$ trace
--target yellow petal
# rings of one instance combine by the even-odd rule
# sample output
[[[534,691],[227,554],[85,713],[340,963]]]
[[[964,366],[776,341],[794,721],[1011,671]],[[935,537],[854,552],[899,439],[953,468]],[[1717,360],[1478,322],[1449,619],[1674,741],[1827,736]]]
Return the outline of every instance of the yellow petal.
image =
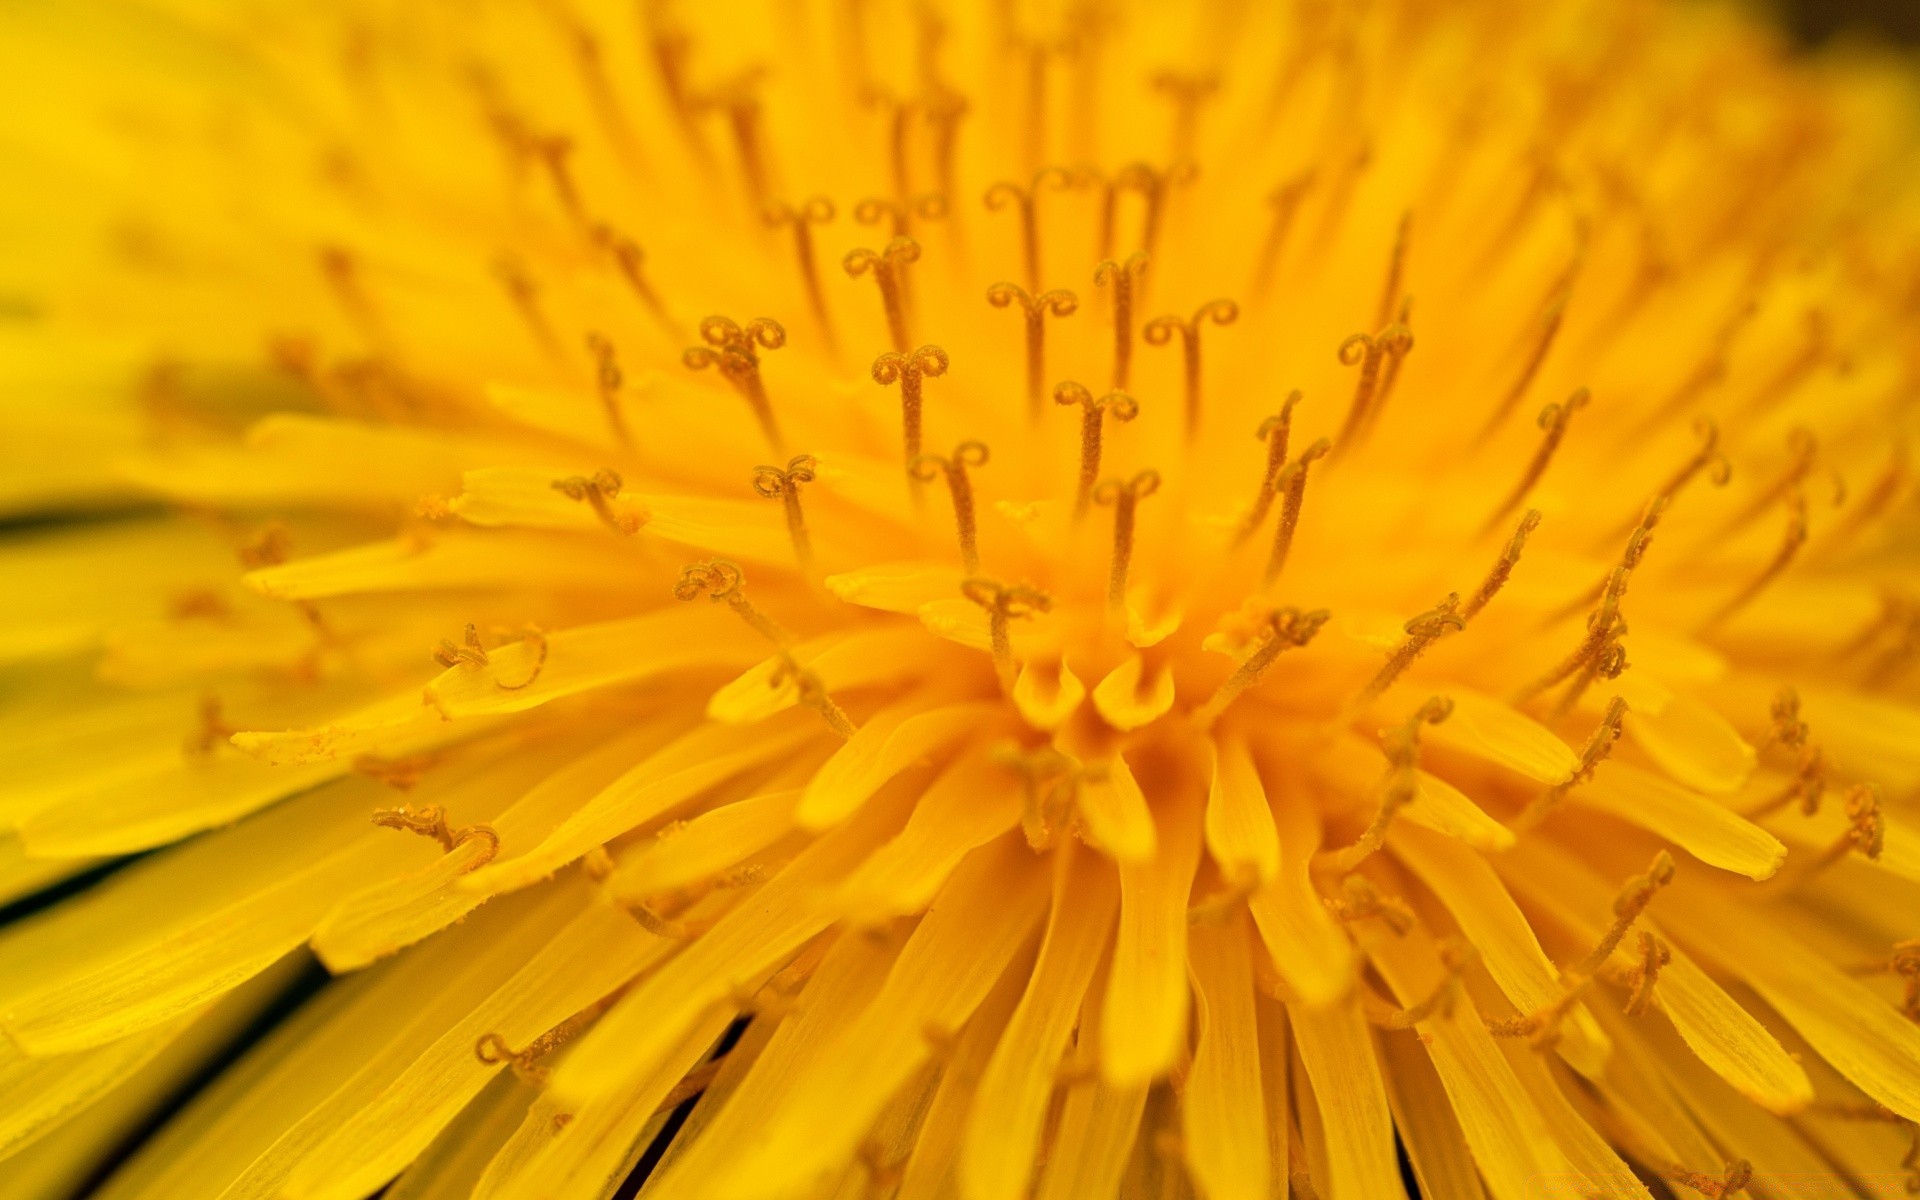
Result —
[[[1037,1156],[1048,1102],[1055,1088],[1057,1070],[1097,965],[1111,935],[1118,893],[1112,867],[1094,854],[1073,853],[1069,845],[1059,852],[1067,860],[1057,866],[1051,913],[1035,968],[980,1080],[967,1119],[958,1172],[964,1200],[1016,1200],[1025,1195]]]
[[[567,629],[535,637],[527,637],[489,652],[489,661],[483,666],[460,664],[446,670],[427,686],[428,701],[449,718],[520,712],[579,692],[633,681],[692,666],[741,664],[756,660],[765,646],[719,606],[701,602],[672,605],[642,616]]]
[[[1288,1006],[1295,1045],[1311,1084],[1327,1155],[1327,1179],[1314,1181],[1327,1200],[1406,1200],[1398,1171],[1390,1112],[1370,1030],[1357,1002],[1318,1007]]]
[[[868,805],[850,821],[818,839],[754,893],[752,903],[734,906],[709,929],[636,986],[598,1022],[593,1036],[621,1048],[619,1055],[572,1056],[555,1070],[549,1093],[570,1099],[592,1097],[646,1072],[666,1056],[698,1015],[724,1003],[736,990],[790,958],[798,948],[834,923],[821,894],[899,827],[899,805]]]
[[[925,562],[906,562],[870,566],[826,577],[825,585],[834,596],[848,603],[890,612],[912,614],[931,601],[957,599],[963,573],[950,565]]]
[[[475,1038],[462,1038],[460,1047],[444,1044],[446,1031],[510,979],[538,949],[567,911],[578,909],[583,889],[507,899],[491,906],[458,929],[400,961],[417,991],[401,1008],[398,1018],[369,1038],[353,1055],[353,1071],[343,1083],[311,1107],[285,1114],[272,1143],[220,1192],[219,1200],[271,1195],[308,1200],[359,1197],[397,1172],[407,1159],[388,1158],[373,1182],[341,1176],[335,1169],[358,1170],[362,1155],[385,1153],[388,1138],[418,1150],[458,1111],[459,1103],[420,1103],[425,1097],[409,1088],[409,1069],[441,1041],[437,1061],[451,1078],[472,1080],[472,1095],[495,1070],[472,1057]],[[392,1089],[401,1090],[412,1105],[406,1120],[381,1127],[377,1142],[342,1146],[331,1137]]]
[[[1126,732],[1150,724],[1170,710],[1175,700],[1175,689],[1171,671],[1163,668],[1146,679],[1144,659],[1135,653],[1124,660],[1101,680],[1091,692],[1095,708],[1111,727]]]
[[[1013,836],[975,852],[950,879],[907,942],[882,989],[861,1020],[797,1087],[779,1112],[740,1147],[729,1171],[715,1187],[715,1197],[741,1200],[787,1194],[850,1159],[862,1134],[887,1100],[934,1053],[928,1030],[956,1032],[987,994],[1030,935],[1041,914],[1044,876],[1023,841]]]
[[[1244,740],[1232,734],[1213,738],[1213,763],[1205,821],[1206,848],[1231,886],[1253,890],[1268,884],[1278,873],[1280,856],[1278,835],[1263,784]]]
[[[1244,915],[1235,909],[1224,922],[1201,921],[1192,931],[1189,953],[1194,982],[1197,1040],[1183,1098],[1183,1139],[1188,1165],[1207,1200],[1265,1200],[1273,1181],[1268,1139],[1250,943],[1253,934]]]
[[[538,844],[515,855],[499,858],[462,879],[462,888],[481,893],[528,886],[615,837],[665,815],[703,791],[755,765],[772,760],[822,736],[825,731],[812,714],[801,711],[752,728],[707,724],[665,745],[576,808]]]
[[[1521,1015],[1540,1011],[1559,1001],[1563,988],[1559,971],[1539,945],[1532,926],[1508,892],[1495,869],[1475,851],[1424,830],[1395,827],[1388,838],[1391,849],[1447,908],[1469,943],[1474,947],[1495,983]],[[1603,1070],[1609,1047],[1606,1038],[1584,1003],[1576,1003],[1566,1015],[1558,1051],[1584,1074],[1594,1078]]]
[[[1468,1146],[1492,1195],[1501,1200],[1531,1200],[1542,1181],[1564,1177],[1569,1169],[1544,1118],[1508,1064],[1470,1000],[1458,998],[1452,1011],[1422,1021],[1418,1028]],[[1372,938],[1368,944],[1369,954],[1403,1006],[1419,1003],[1443,983],[1444,974],[1431,944],[1415,947],[1411,938]]]
[[[1799,688],[1803,714],[1812,728],[1814,738],[1850,771],[1885,782],[1893,791],[1907,791],[1920,783],[1920,708],[1882,696],[1816,687]]]
[[[1769,1031],[1706,975],[1679,947],[1670,947],[1671,958],[1657,978],[1653,1000],[1671,1019],[1677,1031],[1702,1062],[1748,1099],[1777,1114],[1795,1113],[1813,1100],[1812,1086],[1805,1073]]]
[[[1739,910],[1701,889],[1692,889],[1659,910],[1661,920],[1687,940],[1688,946],[1751,985],[1826,1060],[1870,1097],[1909,1120],[1920,1120],[1920,1073],[1911,1065],[1920,1061],[1920,1027],[1907,1020],[1889,1001],[1784,930],[1747,921]]]
[[[1650,758],[1681,784],[1712,794],[1725,794],[1738,790],[1752,774],[1758,759],[1755,750],[1743,740],[1733,726],[1705,703],[1678,693],[1657,716],[1628,711],[1622,728]]]
[[[1043,681],[1040,672],[1032,661],[1022,665],[1012,692],[1012,698],[1022,717],[1035,728],[1046,731],[1058,730],[1073,714],[1087,695],[1087,688],[1063,659],[1058,665],[1057,681]]]
[[[1185,1042],[1189,993],[1187,974],[1187,912],[1200,852],[1200,797],[1184,791],[1157,798],[1157,849],[1150,859],[1120,862],[1120,916],[1101,1021],[1100,1061],[1104,1079],[1117,1086],[1146,1083],[1168,1070]]]
[[[1411,1038],[1385,1038],[1379,1044],[1396,1130],[1404,1143],[1423,1196],[1484,1200],[1485,1193],[1477,1167],[1465,1142],[1450,1099],[1423,1048]]]
[[[1613,1148],[1584,1119],[1567,1098],[1560,1083],[1550,1073],[1545,1059],[1522,1040],[1504,1038],[1499,1046],[1513,1072],[1529,1094],[1571,1170],[1553,1183],[1566,1185],[1577,1195],[1584,1193],[1628,1200],[1653,1200],[1651,1194]]]
[[[562,590],[602,584],[634,569],[637,557],[631,548],[604,538],[541,536],[505,532],[484,534],[456,531],[375,542],[255,570],[243,576],[243,582],[262,596],[278,599],[313,599],[376,592],[522,587]]]
[[[1309,1008],[1332,1004],[1348,994],[1353,984],[1353,953],[1345,933],[1330,917],[1309,877],[1310,860],[1319,847],[1320,831],[1317,815],[1303,803],[1289,802],[1289,797],[1281,796],[1274,810],[1278,820],[1282,857],[1278,876],[1249,899],[1249,908],[1276,971]]]
[[[1772,878],[1786,858],[1786,848],[1773,835],[1720,804],[1654,774],[1622,761],[1603,762],[1590,781],[1570,792],[1570,798],[1581,805],[1601,810],[1645,829],[1682,848],[1705,863],[1758,880]]]
[[[740,799],[662,829],[654,838],[621,855],[609,885],[614,894],[629,896],[655,896],[699,881],[754,855],[777,841],[794,827],[793,813],[801,792],[796,787]]]
[[[1022,807],[1019,784],[1004,768],[981,755],[960,758],[920,795],[905,828],[858,867],[839,889],[836,902],[855,924],[878,925],[893,917],[923,910],[963,856],[1017,825]]]
[[[1578,757],[1558,736],[1505,703],[1469,689],[1449,688],[1446,694],[1454,702],[1450,717],[1424,731],[1422,736],[1434,743],[1502,765],[1540,783],[1558,783],[1568,778],[1578,766]]]
[[[701,1200],[714,1194],[714,1184],[744,1140],[783,1109],[796,1082],[818,1069],[819,1060],[859,1019],[884,982],[895,957],[895,949],[878,939],[855,935],[840,937],[829,950],[799,996],[795,1013],[781,1022],[734,1092],[701,1133],[676,1159],[663,1165],[659,1178],[648,1183],[649,1196],[662,1200]]]
[[[1116,754],[1104,765],[1104,769],[1083,778],[1077,790],[1078,807],[1088,842],[1122,862],[1141,862],[1150,859],[1156,852],[1157,838],[1150,808],[1131,770],[1121,755]]]
[[[1036,1200],[1079,1200],[1083,1197],[1103,1197],[1117,1194],[1128,1159],[1128,1152],[1136,1138],[1149,1091],[1145,1084],[1117,1087],[1098,1079],[1075,1086],[1067,1095]]]
[[[10,1057],[7,1048],[0,1046],[0,1160],[13,1155],[128,1079],[161,1052],[197,1018],[196,1013],[98,1047],[55,1057]]]
[[[806,784],[796,815],[803,828],[820,830],[845,819],[885,783],[915,762],[966,736],[988,730],[1002,710],[997,703],[969,702],[929,708],[916,698],[887,710],[868,720]]]
[[[925,673],[932,664],[927,656],[930,646],[921,628],[898,625],[845,633],[828,634],[795,647],[791,655],[802,667],[812,671],[828,693],[912,679]],[[707,714],[711,719],[737,724],[752,724],[798,703],[798,689],[791,680],[776,687],[773,681],[785,666],[779,657],[767,658],[714,693],[708,702]]]

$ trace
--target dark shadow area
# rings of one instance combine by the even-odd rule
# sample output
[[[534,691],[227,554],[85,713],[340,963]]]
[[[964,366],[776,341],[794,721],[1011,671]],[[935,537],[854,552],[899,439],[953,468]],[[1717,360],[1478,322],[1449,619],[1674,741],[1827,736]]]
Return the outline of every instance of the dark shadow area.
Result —
[[[1920,45],[1920,3],[1915,0],[1771,0],[1781,22],[1796,39],[1807,45],[1819,45],[1842,33],[1889,41],[1908,46]]]

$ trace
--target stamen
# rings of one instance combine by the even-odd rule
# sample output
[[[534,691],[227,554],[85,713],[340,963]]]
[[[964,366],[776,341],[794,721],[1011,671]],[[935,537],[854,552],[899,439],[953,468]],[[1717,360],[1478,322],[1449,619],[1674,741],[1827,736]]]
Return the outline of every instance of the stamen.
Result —
[[[1610,957],[1658,892],[1671,882],[1675,868],[1671,855],[1664,849],[1656,853],[1646,873],[1628,879],[1616,895],[1613,906],[1614,920],[1591,952],[1571,969],[1567,974],[1589,980]]]
[[[1270,589],[1277,580],[1285,565],[1301,514],[1309,467],[1314,462],[1328,455],[1334,446],[1330,440],[1322,437],[1304,450],[1298,459],[1284,467],[1275,478],[1274,486],[1282,495],[1282,510],[1263,580],[1263,588]]]
[[[378,316],[368,296],[359,272],[359,263],[351,251],[342,246],[329,244],[320,247],[318,254],[321,271],[340,306],[370,340],[377,342],[381,340],[382,327]]]
[[[622,986],[537,1037],[519,1052],[512,1050],[502,1035],[494,1031],[483,1035],[476,1042],[475,1051],[478,1061],[488,1065],[507,1063],[520,1078],[535,1084],[543,1084],[551,1072],[537,1065],[539,1059],[547,1056],[579,1035],[611,1007],[628,989]]]
[[[1109,480],[1097,485],[1093,495],[1094,502],[1103,505],[1112,505],[1115,509],[1114,542],[1109,574],[1108,600],[1110,607],[1117,611],[1124,610],[1128,577],[1133,548],[1137,501],[1156,493],[1162,480],[1156,470],[1141,471],[1129,481]]]
[[[644,273],[645,251],[635,242],[602,222],[594,228],[594,240],[613,260],[619,272],[661,329],[674,341],[684,341],[686,334],[680,323],[672,317]]]
[[[1303,393],[1295,388],[1286,398],[1277,414],[1264,420],[1254,435],[1267,443],[1268,451],[1262,478],[1255,501],[1241,525],[1236,544],[1251,536],[1263,521],[1279,489],[1279,477],[1285,462],[1290,439],[1292,410],[1301,401]]]
[[[1826,314],[1818,309],[1811,309],[1805,314],[1806,340],[1801,352],[1782,366],[1775,376],[1757,390],[1738,415],[1744,420],[1751,420],[1775,408],[1810,374],[1829,359],[1831,352],[1831,323]]]
[[[1635,1017],[1645,1011],[1652,1001],[1653,992],[1659,973],[1671,960],[1671,951],[1665,942],[1649,931],[1641,930],[1638,934],[1641,952],[1641,963],[1626,973],[1624,980],[1631,988],[1629,997],[1623,1006],[1623,1014]]]
[[[1555,999],[1534,1012],[1515,1017],[1486,1019],[1485,1026],[1492,1036],[1506,1038],[1525,1038],[1532,1049],[1545,1053],[1558,1044],[1566,1017],[1592,982],[1588,976],[1574,976],[1563,981],[1563,989]]]
[[[1413,348],[1414,340],[1410,330],[1402,322],[1387,326],[1374,335],[1354,334],[1342,342],[1337,352],[1338,361],[1345,366],[1359,365],[1361,369],[1353,398],[1339,437],[1342,450],[1358,444],[1358,435],[1372,423],[1377,399],[1382,405],[1386,397],[1386,384],[1397,377],[1400,361]]]
[[[790,682],[794,684],[799,703],[818,712],[833,731],[844,739],[851,738],[857,730],[845,712],[830,696],[816,673],[801,666],[788,650],[783,649],[770,680],[771,686],[778,688]]]
[[[352,762],[353,771],[404,793],[410,791],[419,784],[424,773],[441,762],[444,756],[436,753],[426,753],[404,758],[385,758],[371,754],[358,755]]]
[[[1744,507],[1720,526],[1708,540],[1708,544],[1723,542],[1756,519],[1776,502],[1787,499],[1811,474],[1818,461],[1818,442],[1812,431],[1804,427],[1796,427],[1787,434],[1789,459],[1780,476]]]
[[[1563,288],[1550,299],[1540,319],[1540,331],[1520,372],[1482,428],[1478,440],[1484,442],[1502,426],[1522,402],[1549,354],[1563,322],[1566,307],[1570,298],[1570,289]]]
[[[1074,513],[1076,519],[1084,516],[1091,502],[1101,463],[1104,419],[1108,414],[1121,423],[1131,422],[1139,413],[1138,401],[1123,391],[1115,390],[1096,400],[1084,386],[1068,380],[1055,386],[1054,403],[1063,406],[1079,405],[1082,409],[1080,466]]]
[[[1342,896],[1338,898],[1325,898],[1322,903],[1336,919],[1348,923],[1377,918],[1397,936],[1403,936],[1417,925],[1417,918],[1411,907],[1401,898],[1384,894],[1368,879],[1359,874],[1349,874],[1341,880]]]
[[[1787,494],[1788,523],[1780,547],[1758,576],[1741,588],[1710,616],[1703,626],[1705,630],[1715,629],[1749,603],[1788,567],[1809,536],[1808,508],[1804,490],[1794,485]]]
[[[1400,296],[1406,259],[1408,254],[1412,219],[1412,211],[1408,210],[1401,215],[1389,260],[1389,265],[1383,292],[1374,323],[1375,327],[1385,327],[1392,317]]]
[[[241,565],[251,570],[280,565],[288,561],[292,552],[292,540],[290,531],[283,525],[277,522],[271,522],[263,527],[253,536],[237,547],[236,553]]]
[[[1524,549],[1528,537],[1540,524],[1543,515],[1536,509],[1528,509],[1480,588],[1467,602],[1461,612],[1462,621],[1470,621],[1497,594],[1508,580]]]
[[[1849,1102],[1815,1101],[1804,1112],[1858,1121],[1882,1122],[1899,1126],[1909,1140],[1907,1150],[1900,1164],[1908,1173],[1905,1185],[1908,1194],[1920,1194],[1920,1125],[1876,1102]]]
[[[887,386],[898,383],[902,407],[904,458],[910,471],[913,462],[922,452],[923,401],[922,390],[923,378],[944,376],[950,364],[947,353],[937,345],[923,345],[909,352],[888,352],[876,357],[871,368],[871,377],[878,385]]]
[[[523,640],[535,644],[535,661],[526,678],[518,683],[509,684],[502,680],[496,680],[496,686],[502,690],[521,690],[529,686],[538,679],[546,664],[549,651],[549,644],[544,631],[533,625],[529,625],[523,628]]]
[[[1077,311],[1078,301],[1074,293],[1057,288],[1034,297],[1018,285],[1010,282],[999,282],[988,288],[987,299],[994,307],[1006,308],[1017,301],[1025,319],[1025,350],[1027,395],[1030,423],[1037,425],[1044,407],[1045,354],[1044,321],[1046,316],[1065,317]]]
[[[1112,258],[1116,231],[1117,203],[1120,186],[1117,177],[1108,176],[1094,168],[1086,167],[1075,173],[1075,185],[1097,188],[1096,209],[1096,258],[1103,261]]]
[[[1601,664],[1626,630],[1618,608],[1632,574],[1651,543],[1652,533],[1669,502],[1665,496],[1656,496],[1649,503],[1640,522],[1629,536],[1621,562],[1601,584],[1554,618],[1570,614],[1587,603],[1598,603],[1587,622],[1588,632],[1579,647],[1565,660],[1540,680],[1517,692],[1515,702],[1522,702],[1553,686],[1583,667]]]
[[[1018,48],[1026,53],[1026,102],[1024,118],[1024,164],[1037,171],[1046,160],[1047,58],[1056,48],[1037,38],[1021,39]]]
[[[1153,77],[1151,83],[1154,90],[1168,97],[1173,109],[1170,148],[1170,162],[1193,162],[1200,106],[1218,92],[1221,83],[1217,75],[1210,74],[1190,74],[1164,70]]]
[[[537,286],[520,261],[511,255],[502,255],[494,261],[494,274],[544,350],[556,359],[561,357],[559,343],[539,303]]]
[[[1746,1159],[1735,1159],[1727,1165],[1722,1176],[1716,1177],[1675,1164],[1668,1164],[1659,1168],[1659,1173],[1665,1178],[1688,1188],[1714,1200],[1723,1200],[1745,1190],[1752,1179],[1752,1166]]]
[[[626,536],[631,536],[646,524],[646,515],[626,508],[616,510],[611,502],[618,498],[623,486],[623,479],[617,472],[603,468],[590,477],[574,476],[552,481],[551,487],[571,499],[588,503],[602,522],[614,531]]]
[[[569,218],[576,228],[585,231],[588,227],[586,214],[566,161],[574,149],[573,140],[563,135],[528,135],[524,146],[546,170],[555,192]]]
[[[695,98],[693,104],[696,112],[720,111],[726,120],[734,142],[752,211],[764,211],[771,194],[768,165],[761,137],[762,108],[756,90],[764,74],[764,68],[750,68],[711,94]]]
[[[1579,763],[1567,779],[1550,787],[1527,805],[1512,823],[1516,829],[1525,830],[1535,827],[1575,788],[1589,781],[1599,765],[1605,761],[1622,734],[1622,724],[1628,709],[1623,698],[1616,696],[1610,701],[1601,721],[1591,734],[1582,751]]]
[[[1114,327],[1114,352],[1113,389],[1121,392],[1127,387],[1130,370],[1133,326],[1134,281],[1147,270],[1148,258],[1144,252],[1135,252],[1123,263],[1110,259],[1103,260],[1097,267],[1094,278],[1097,286],[1110,285],[1112,289],[1112,308]]]
[[[1717,425],[1711,417],[1701,416],[1694,421],[1693,430],[1702,443],[1697,451],[1670,476],[1654,494],[1671,503],[1696,476],[1705,471],[1714,487],[1723,487],[1731,480],[1732,465],[1718,448],[1719,434]],[[1633,518],[1629,517],[1626,523],[1616,529],[1610,537],[1622,536],[1631,531]],[[1582,602],[1589,603],[1599,594],[1597,589]]]
[[[1142,332],[1144,340],[1150,345],[1159,346],[1168,344],[1177,331],[1182,341],[1185,388],[1185,432],[1190,442],[1197,433],[1200,419],[1201,387],[1200,328],[1207,319],[1221,326],[1233,323],[1239,315],[1239,306],[1230,299],[1217,299],[1201,306],[1186,320],[1174,315],[1161,316],[1148,322]]]
[[[713,1084],[726,1062],[725,1056],[708,1060],[696,1067],[672,1086],[655,1106],[653,1116],[663,1116],[671,1113],[682,1105],[703,1095]]]
[[[606,70],[603,51],[599,39],[591,29],[556,7],[552,11],[574,52],[574,59],[598,121],[612,146],[629,167],[638,169],[640,156],[634,135],[617,98]]]
[[[1038,293],[1042,286],[1042,265],[1037,214],[1037,199],[1043,185],[1051,183],[1057,190],[1071,187],[1074,181],[1071,174],[1060,166],[1046,166],[1036,172],[1027,186],[1010,181],[999,181],[990,186],[984,196],[984,202],[989,211],[1001,211],[1011,204],[1016,207],[1019,224],[1026,284],[1029,291]]]
[[[939,194],[950,199],[957,194],[957,140],[960,122],[969,110],[969,103],[963,94],[943,85],[935,85],[922,102],[922,112],[930,130],[935,177]]]
[[[964,597],[985,609],[988,615],[991,650],[1002,687],[1010,694],[1019,673],[1013,655],[1009,626],[1012,619],[1030,617],[1050,610],[1052,601],[1048,594],[1026,585],[1009,586],[983,577],[972,577],[961,581],[960,590]]]
[[[944,473],[947,478],[964,568],[969,575],[977,575],[980,565],[977,541],[975,504],[967,467],[985,465],[989,458],[989,448],[978,440],[960,443],[949,458],[921,453],[909,465],[909,473],[920,482],[931,482],[937,473]]]
[[[1379,808],[1371,822],[1353,844],[1323,856],[1329,870],[1340,875],[1349,873],[1382,847],[1387,832],[1398,812],[1418,796],[1419,731],[1422,725],[1440,723],[1449,717],[1454,707],[1450,699],[1436,695],[1421,704],[1404,723],[1381,730],[1381,748],[1388,758],[1389,772]]]
[[[789,226],[793,232],[796,260],[808,304],[830,351],[836,350],[836,339],[818,270],[813,240],[812,225],[829,223],[835,218],[835,208],[831,200],[823,196],[813,196],[796,208],[780,203],[771,204],[763,215],[769,227]]]
[[[458,645],[447,639],[441,639],[433,654],[434,661],[445,668],[450,669],[463,664],[484,668],[490,660],[483,646],[476,625],[469,622],[464,629],[464,645]]]
[[[709,345],[687,349],[682,356],[684,364],[694,370],[715,366],[749,404],[770,444],[777,450],[781,448],[782,439],[761,378],[758,349],[777,349],[784,346],[787,336],[783,326],[768,317],[755,318],[743,328],[729,318],[715,315],[705,318],[700,325],[700,335]]]
[[[449,855],[462,844],[476,839],[484,843],[479,854],[464,867],[468,872],[490,862],[498,853],[500,842],[499,834],[492,826],[482,823],[455,828],[449,826],[447,811],[440,805],[434,804],[415,809],[405,805],[375,810],[371,818],[374,825],[413,833],[433,838]]]
[[[894,237],[878,252],[864,248],[857,248],[846,255],[841,264],[848,275],[855,278],[871,272],[878,286],[895,352],[906,355],[911,345],[904,288],[906,267],[920,258],[921,250],[919,243],[910,237]]]
[[[788,648],[794,640],[784,629],[756,609],[743,595],[744,575],[739,565],[729,560],[713,559],[705,562],[692,564],[683,569],[673,590],[676,599],[689,602],[704,594],[714,603],[724,603],[752,628],[777,647]]]
[[[608,422],[621,446],[630,449],[632,445],[631,435],[621,409],[619,394],[623,381],[623,376],[617,362],[612,344],[603,335],[591,331],[586,338],[587,348],[596,360],[596,380],[600,398],[607,415]]]
[[[1274,216],[1257,257],[1251,292],[1255,300],[1263,300],[1269,292],[1277,266],[1297,217],[1300,205],[1315,180],[1315,173],[1309,168],[1275,188],[1266,198]]]
[[[1545,432],[1541,443],[1523,475],[1513,490],[1491,515],[1482,530],[1483,534],[1489,532],[1522,503],[1545,472],[1564,436],[1573,413],[1586,406],[1590,400],[1590,392],[1584,387],[1575,391],[1564,403],[1547,405],[1542,411],[1537,423]]]
[[[1412,664],[1423,651],[1448,632],[1463,629],[1466,624],[1459,611],[1460,600],[1457,592],[1449,595],[1433,608],[1408,620],[1403,626],[1407,638],[1391,655],[1376,675],[1350,703],[1349,708],[1356,711],[1364,708],[1384,693]]]
[[[1265,623],[1266,637],[1259,647],[1249,654],[1215,692],[1193,715],[1194,724],[1203,731],[1209,729],[1238,697],[1256,685],[1277,658],[1287,649],[1306,646],[1331,616],[1329,610],[1321,609],[1303,613],[1293,606],[1272,610]]]
[[[942,194],[928,193],[905,200],[877,197],[870,197],[859,201],[854,210],[854,218],[858,223],[871,226],[886,221],[890,226],[892,237],[910,236],[914,219],[933,221],[944,219],[949,211],[946,198]]]
[[[1398,319],[1381,330],[1377,337],[1384,345],[1386,360],[1378,385],[1371,402],[1363,416],[1357,435],[1359,440],[1364,440],[1378,422],[1392,393],[1404,361],[1415,343],[1409,324],[1413,298],[1409,296],[1402,299]]]
[[[1066,807],[1058,781],[1072,770],[1072,761],[1051,746],[1040,746],[1029,750],[1012,741],[995,746],[990,753],[992,760],[1020,776],[1023,797],[1022,828],[1030,847],[1038,853],[1051,848],[1055,839],[1055,823]]]
[[[222,702],[215,696],[209,695],[202,698],[199,710],[199,725],[195,732],[184,741],[184,751],[190,755],[205,757],[210,755],[241,729],[224,720]]]
[[[1141,251],[1149,258],[1156,254],[1168,191],[1172,185],[1189,183],[1197,177],[1198,169],[1191,160],[1177,162],[1162,172],[1143,162],[1135,162],[1122,167],[1115,179],[1115,188],[1140,192],[1143,205]]]
[[[1418,1003],[1403,1009],[1396,1009],[1371,995],[1363,997],[1363,1010],[1369,1022],[1381,1028],[1395,1031],[1412,1029],[1422,1022],[1436,1016],[1447,1017],[1451,1015],[1463,971],[1477,959],[1476,953],[1469,947],[1447,939],[1439,944],[1439,954],[1446,973],[1430,994]]]
[[[808,453],[792,457],[784,468],[768,465],[756,466],[753,471],[752,486],[757,494],[767,499],[780,499],[783,503],[786,518],[797,561],[803,571],[810,570],[813,562],[813,552],[799,497],[799,485],[812,482],[816,479],[817,459]]]

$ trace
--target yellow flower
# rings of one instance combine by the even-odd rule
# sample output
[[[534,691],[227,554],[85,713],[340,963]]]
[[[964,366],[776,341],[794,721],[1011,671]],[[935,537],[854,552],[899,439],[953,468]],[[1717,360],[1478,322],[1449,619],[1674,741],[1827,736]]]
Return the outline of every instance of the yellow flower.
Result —
[[[42,1196],[361,1198],[609,1196],[640,1167],[650,1197],[1270,1198],[1466,1198],[1889,1195],[1912,1189],[1920,1089],[1920,569],[1908,440],[1920,365],[1920,199],[1910,74],[1867,58],[1797,63],[1743,16],[1691,3],[1152,3],[345,3],[94,0],[7,5],[0,45],[7,257],[0,265],[0,745],[0,1194]]]

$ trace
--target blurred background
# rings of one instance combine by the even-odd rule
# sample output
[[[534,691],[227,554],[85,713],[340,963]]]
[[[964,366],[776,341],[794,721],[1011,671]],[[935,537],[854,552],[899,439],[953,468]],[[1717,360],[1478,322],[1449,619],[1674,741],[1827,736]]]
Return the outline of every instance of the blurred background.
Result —
[[[1762,0],[1776,11],[1782,23],[1803,42],[1819,45],[1839,36],[1850,35],[1876,37],[1909,46],[1920,45],[1920,0]]]

